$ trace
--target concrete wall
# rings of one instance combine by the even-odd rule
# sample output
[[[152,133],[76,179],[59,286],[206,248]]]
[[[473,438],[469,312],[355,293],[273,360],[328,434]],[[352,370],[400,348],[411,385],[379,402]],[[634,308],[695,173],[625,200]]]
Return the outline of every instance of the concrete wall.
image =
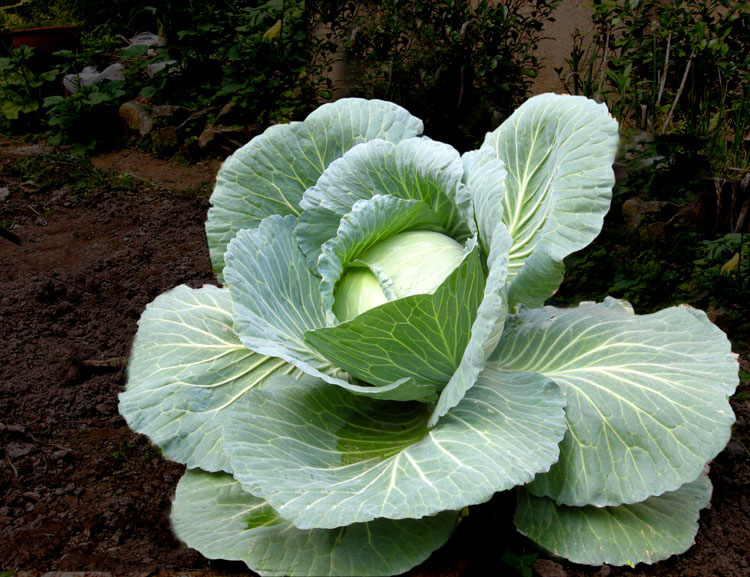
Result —
[[[564,92],[557,73],[553,71],[555,67],[566,67],[564,59],[569,57],[573,47],[573,35],[576,29],[587,31],[591,30],[590,9],[585,6],[589,0],[564,0],[554,13],[555,22],[551,22],[545,32],[546,39],[541,42],[538,49],[538,53],[542,61],[542,68],[532,87],[532,95],[548,92]],[[340,51],[330,76],[334,82],[336,97],[348,96],[349,79],[362,72],[356,68],[356,63],[346,61]],[[315,32],[322,35],[328,32],[321,28]]]
[[[576,29],[588,33],[592,27],[590,18],[591,10],[586,6],[587,0],[564,0],[554,13],[555,22],[550,23],[545,31],[546,40],[539,44],[538,54],[542,59],[542,68],[532,88],[532,95],[548,92],[564,92],[559,77],[553,68],[560,67],[566,68],[565,58],[569,58],[573,47],[573,35]]]

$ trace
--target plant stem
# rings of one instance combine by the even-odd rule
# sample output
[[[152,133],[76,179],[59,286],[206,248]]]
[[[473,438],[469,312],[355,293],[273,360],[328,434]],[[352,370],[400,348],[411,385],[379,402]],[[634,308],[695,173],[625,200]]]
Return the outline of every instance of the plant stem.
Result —
[[[672,32],[670,31],[668,36],[665,59],[663,71],[658,94],[656,102],[655,108],[658,109],[663,93],[665,86],[667,75],[670,56],[671,38]]]
[[[678,102],[682,94],[688,75],[693,60],[696,52],[692,51],[687,64],[679,87],[676,95],[662,129],[662,134],[664,134],[670,122],[675,109]]]

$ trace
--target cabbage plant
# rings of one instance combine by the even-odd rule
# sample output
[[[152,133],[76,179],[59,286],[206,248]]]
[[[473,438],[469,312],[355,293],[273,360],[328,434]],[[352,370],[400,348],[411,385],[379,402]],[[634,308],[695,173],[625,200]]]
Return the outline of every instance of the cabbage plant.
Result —
[[[488,501],[494,493],[517,488],[516,528],[550,552],[587,565],[651,563],[687,549],[693,543],[700,509],[708,504],[712,488],[703,468],[727,443],[734,417],[728,401],[739,379],[727,338],[700,311],[684,306],[638,316],[627,302],[610,298],[565,309],[543,305],[562,282],[564,257],[593,241],[610,204],[618,126],[604,106],[581,97],[549,95],[529,99],[475,150],[462,155],[448,145],[422,137],[423,123],[393,103],[348,98],[321,106],[304,121],[273,126],[231,156],[219,172],[206,224],[211,261],[222,287],[177,287],[152,301],[141,318],[119,407],[132,429],[150,436],[168,458],[187,465],[173,501],[172,524],[177,537],[209,558],[240,560],[262,575],[388,575],[401,573],[421,562],[449,538],[467,507]]]

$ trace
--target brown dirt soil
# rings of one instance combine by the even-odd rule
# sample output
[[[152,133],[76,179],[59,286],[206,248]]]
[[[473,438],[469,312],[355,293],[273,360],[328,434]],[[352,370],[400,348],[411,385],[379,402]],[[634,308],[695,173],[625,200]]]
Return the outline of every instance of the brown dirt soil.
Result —
[[[45,571],[104,571],[116,575],[148,575],[201,570],[199,574],[249,574],[243,564],[207,560],[172,537],[168,519],[170,500],[184,467],[165,461],[146,439],[131,432],[117,412],[117,396],[124,386],[124,366],[141,311],[155,296],[183,282],[195,288],[214,281],[204,241],[203,223],[217,164],[194,167],[161,161],[130,150],[95,159],[96,164],[111,172],[94,190],[72,192],[69,184],[38,186],[12,170],[26,155],[46,151],[0,140],[0,189],[9,188],[9,196],[0,202],[0,222],[21,240],[19,246],[0,236],[0,442],[0,570]],[[588,568],[541,556],[534,569],[537,575],[735,577],[750,575],[750,453],[750,390],[746,383],[743,394],[732,400],[738,419],[730,445],[710,466],[714,492],[711,508],[702,512],[696,545],[684,554],[654,566]],[[488,505],[474,507],[449,543],[409,575],[424,577],[454,577],[493,574],[511,574],[500,560],[503,553],[535,553],[533,546],[512,529],[513,494],[497,495]],[[115,174],[125,172],[133,176],[123,189]]]

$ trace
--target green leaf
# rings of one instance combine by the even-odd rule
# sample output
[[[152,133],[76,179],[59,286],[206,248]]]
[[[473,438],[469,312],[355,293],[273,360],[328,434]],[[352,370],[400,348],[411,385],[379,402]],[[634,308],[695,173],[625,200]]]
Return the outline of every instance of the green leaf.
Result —
[[[437,216],[426,203],[416,200],[405,200],[390,196],[376,195],[369,199],[357,201],[350,212],[341,219],[335,238],[325,243],[317,266],[322,279],[320,290],[326,311],[331,313],[334,301],[334,289],[342,274],[343,269],[369,248],[382,240],[407,230],[423,230],[442,231]],[[335,321],[334,317],[329,317],[331,321]]]
[[[234,474],[245,489],[268,500],[278,512],[301,528],[330,528],[383,517],[395,519],[416,518],[483,502],[497,492],[530,481],[535,473],[547,470],[558,457],[558,444],[565,430],[562,394],[554,384],[537,374],[507,373],[488,366],[464,399],[429,432],[427,428],[430,406],[414,403],[391,403],[353,396],[343,389],[320,382],[301,387],[292,379],[279,377],[255,389],[232,408],[233,428],[225,431],[224,446],[231,459]]]
[[[221,447],[221,435],[229,406],[255,385],[274,374],[301,374],[293,366],[279,359],[259,355],[245,348],[232,330],[232,302],[228,290],[209,286],[196,290],[183,285],[161,295],[147,307],[140,320],[129,365],[126,389],[119,397],[119,410],[133,430],[145,434],[161,447],[167,457],[190,467],[200,467],[210,471],[229,470],[229,462]]]
[[[239,483],[229,475],[221,473],[208,473],[197,469],[187,471],[178,484],[171,517],[173,528],[179,538],[208,558],[244,561],[253,571],[263,576],[373,576],[401,574],[423,561],[449,538],[457,522],[458,513],[447,511],[433,517],[395,521],[386,519],[334,529],[301,530],[282,518],[263,500],[243,491]]]
[[[440,417],[444,415],[462,399],[468,389],[472,387],[485,365],[486,359],[495,347],[501,335],[507,313],[506,279],[508,270],[508,254],[512,241],[501,219],[502,206],[498,201],[504,190],[504,172],[502,162],[493,158],[491,154],[478,152],[476,156],[466,155],[462,158],[464,165],[464,181],[473,204],[488,271],[483,294],[471,331],[471,335],[460,364],[441,394],[430,420],[429,426],[434,427]]]
[[[263,218],[273,215],[300,215],[299,203],[305,190],[314,184],[329,164],[357,144],[375,139],[382,139],[394,142],[420,134],[423,129],[422,122],[397,105],[379,100],[366,100],[350,98],[323,105],[308,116],[305,121],[272,126],[228,158],[219,172],[206,223],[206,228],[212,264],[215,272],[221,278],[224,262],[224,253],[229,242],[241,229],[255,228]]]
[[[373,141],[353,148],[328,167],[315,186],[305,191],[300,205],[303,211],[296,234],[301,247],[312,267],[317,261],[323,243],[335,237],[342,217],[350,212],[357,201],[366,200],[376,195],[423,201],[434,211],[447,235],[461,242],[472,235],[470,202],[461,182],[463,170],[458,152],[448,145],[424,138],[409,138],[395,144],[383,141]]]
[[[138,58],[146,56],[149,47],[145,45],[137,44],[139,45],[132,45],[122,49],[121,54],[123,58]]]
[[[510,305],[520,302],[528,306],[540,306],[558,288],[563,276],[563,258],[589,244],[601,230],[604,216],[609,208],[614,177],[612,166],[617,146],[617,123],[607,112],[606,106],[582,97],[545,94],[529,99],[520,107],[495,131],[488,134],[481,148],[490,150],[504,163],[506,172],[504,209],[502,217],[514,241],[511,251],[508,277],[511,282],[509,296]]]
[[[433,294],[413,295],[389,302],[363,313],[351,321],[334,326],[315,329],[305,333],[305,341],[322,356],[364,382],[377,386],[386,385],[403,377],[442,388],[451,378],[462,359],[484,288],[484,278],[478,250],[476,246]]]
[[[483,148],[478,150],[467,152],[461,157],[464,169],[463,179],[473,203],[475,219],[478,227],[480,243],[483,249],[485,258],[489,258],[489,251],[496,236],[507,237],[508,233],[503,221],[503,204],[505,200],[505,187],[506,171],[503,163],[491,149]]]
[[[544,548],[573,562],[590,565],[634,565],[638,563],[650,564],[684,552],[693,544],[698,528],[699,511],[708,505],[711,494],[711,484],[707,476],[702,475],[696,480],[686,484],[674,491],[651,497],[639,503],[609,507],[584,506],[580,507],[557,505],[551,499],[533,496],[528,490],[519,489],[515,520],[518,530],[535,541]]]
[[[55,95],[44,98],[43,104],[44,108],[54,106],[64,101],[63,97],[59,95]]]
[[[94,106],[102,103],[111,99],[110,95],[103,92],[98,91],[94,91],[89,94],[86,100],[87,103]]]
[[[684,307],[669,308],[651,315],[634,315],[629,304],[608,299],[603,304],[585,303],[573,309],[548,308],[527,310],[508,317],[505,331],[492,359],[508,370],[536,371],[555,381],[566,392],[568,431],[561,446],[561,458],[548,474],[538,476],[529,488],[535,495],[553,497],[559,504],[608,506],[642,501],[652,495],[674,490],[697,477],[703,468],[727,443],[734,416],[728,401],[738,382],[737,364],[725,335],[707,319],[704,313]]]

